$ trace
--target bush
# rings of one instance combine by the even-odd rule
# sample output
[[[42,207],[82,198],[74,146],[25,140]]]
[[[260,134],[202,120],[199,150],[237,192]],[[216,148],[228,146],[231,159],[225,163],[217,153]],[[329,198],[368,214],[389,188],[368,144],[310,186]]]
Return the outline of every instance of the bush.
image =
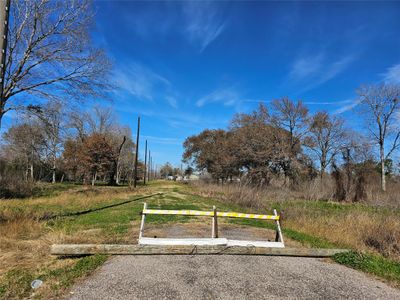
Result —
[[[26,181],[16,176],[5,176],[0,178],[0,199],[20,198],[24,198],[32,196],[34,192],[35,187],[34,183],[30,181]]]

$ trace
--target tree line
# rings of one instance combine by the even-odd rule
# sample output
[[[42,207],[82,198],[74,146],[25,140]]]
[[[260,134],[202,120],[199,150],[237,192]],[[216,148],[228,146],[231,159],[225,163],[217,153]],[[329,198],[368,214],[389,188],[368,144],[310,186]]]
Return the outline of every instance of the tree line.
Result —
[[[368,174],[379,173],[381,190],[386,191],[386,176],[394,173],[394,169],[400,165],[392,160],[400,145],[400,87],[396,85],[374,84],[361,87],[357,90],[359,119],[363,121],[365,131],[361,132],[349,127],[349,123],[338,115],[322,111],[311,114],[302,100],[294,101],[286,97],[274,100],[269,107],[261,103],[257,109],[250,113],[241,113],[234,116],[227,129],[204,130],[200,134],[188,137],[184,143],[183,160],[195,166],[198,171],[210,174],[212,178],[223,182],[238,177],[252,184],[269,185],[273,179],[281,178],[285,184],[293,186],[307,180],[312,180],[318,177],[322,179],[328,174],[334,178],[337,186],[336,197],[340,200],[351,198],[356,201],[365,198],[365,184]],[[350,189],[355,191],[350,197]]]
[[[133,164],[135,156],[135,144],[129,127],[119,125],[111,109],[102,107],[94,107],[91,111],[85,112],[78,110],[66,110],[61,102],[52,102],[45,107],[30,107],[27,111],[20,114],[21,121],[10,127],[3,135],[0,153],[0,176],[3,189],[15,183],[18,187],[39,181],[58,182],[67,181],[94,185],[97,180],[112,185],[131,182],[133,175]],[[144,169],[144,163],[139,161],[139,177],[143,177]]]

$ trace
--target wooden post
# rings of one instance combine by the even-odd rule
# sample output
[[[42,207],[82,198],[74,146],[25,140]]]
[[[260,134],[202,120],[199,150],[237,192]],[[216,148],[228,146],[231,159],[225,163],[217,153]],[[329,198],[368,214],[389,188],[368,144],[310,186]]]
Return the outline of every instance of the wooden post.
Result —
[[[276,248],[256,247],[234,246],[230,247],[222,246],[212,246],[204,245],[195,247],[195,253],[193,245],[179,246],[171,246],[159,245],[155,246],[145,245],[97,244],[69,244],[63,245],[52,245],[50,251],[52,255],[71,256],[76,256],[98,254],[125,255],[206,255],[259,255],[282,256],[305,257],[329,257],[339,253],[344,253],[350,251],[347,249],[328,249],[306,248]]]
[[[217,215],[217,211],[216,206],[213,206],[213,211],[212,228],[212,238],[218,238],[218,228]]]
[[[280,225],[279,220],[277,220],[275,221],[276,225],[276,236],[275,241],[278,242],[284,243],[281,229]],[[273,210],[275,216],[278,216],[276,209]]]
[[[144,231],[145,215],[146,214],[142,212],[142,217],[140,226],[139,239],[143,237]],[[147,203],[144,203],[143,211],[147,209]]]
[[[150,183],[151,179],[151,165],[152,161],[151,152],[149,149],[149,160],[148,175],[148,180]]]
[[[140,125],[140,115],[138,118],[137,131],[136,148],[135,158],[134,173],[134,187],[136,187],[137,183],[137,171],[138,159],[139,143]]]
[[[147,139],[145,142],[145,155],[144,170],[144,185],[146,185],[147,168]]]

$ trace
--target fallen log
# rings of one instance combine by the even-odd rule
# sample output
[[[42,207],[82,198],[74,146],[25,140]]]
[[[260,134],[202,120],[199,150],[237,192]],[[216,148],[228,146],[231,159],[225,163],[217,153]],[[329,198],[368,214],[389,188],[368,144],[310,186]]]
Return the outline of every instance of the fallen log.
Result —
[[[306,248],[272,248],[258,247],[236,246],[161,246],[137,245],[102,244],[55,244],[51,246],[51,254],[61,256],[77,256],[98,254],[119,255],[254,255],[277,256],[312,257],[329,257],[339,253],[350,251],[346,249],[328,249]]]

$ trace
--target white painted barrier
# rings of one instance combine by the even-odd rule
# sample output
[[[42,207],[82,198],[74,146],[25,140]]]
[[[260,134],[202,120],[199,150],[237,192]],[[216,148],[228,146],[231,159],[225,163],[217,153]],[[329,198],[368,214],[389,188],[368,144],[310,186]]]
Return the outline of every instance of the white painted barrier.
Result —
[[[242,246],[246,247],[250,246],[272,248],[285,248],[280,224],[280,217],[274,208],[274,215],[268,215],[252,214],[232,212],[218,212],[215,206],[213,207],[213,211],[183,210],[170,210],[148,209],[145,202],[142,214],[138,243],[141,245],[163,245],[167,246],[188,245],[197,245],[201,246],[206,245]],[[212,231],[211,238],[154,238],[144,237],[144,228],[146,215],[174,215],[197,216],[207,216],[212,217]],[[218,237],[218,227],[217,218],[219,217],[241,218],[252,219],[271,220],[275,222],[276,230],[276,238],[274,242],[270,241],[259,241],[231,240]]]

